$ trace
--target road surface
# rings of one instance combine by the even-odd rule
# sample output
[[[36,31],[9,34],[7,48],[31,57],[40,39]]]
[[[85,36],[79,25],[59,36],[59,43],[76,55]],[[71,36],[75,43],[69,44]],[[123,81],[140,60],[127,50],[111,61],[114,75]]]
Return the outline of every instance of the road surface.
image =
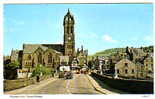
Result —
[[[95,90],[88,78],[87,75],[81,74],[74,74],[73,79],[69,79],[65,80],[66,79],[51,79],[43,81],[37,84],[32,85],[19,89],[18,89],[11,91],[5,92],[5,94],[101,94],[101,93]]]

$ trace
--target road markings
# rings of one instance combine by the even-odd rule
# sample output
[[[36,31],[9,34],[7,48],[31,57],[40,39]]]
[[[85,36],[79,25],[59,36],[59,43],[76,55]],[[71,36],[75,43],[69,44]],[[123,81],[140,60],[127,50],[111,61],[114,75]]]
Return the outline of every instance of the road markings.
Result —
[[[67,80],[66,89],[69,95],[70,93],[71,95],[70,89],[69,91],[70,80]]]

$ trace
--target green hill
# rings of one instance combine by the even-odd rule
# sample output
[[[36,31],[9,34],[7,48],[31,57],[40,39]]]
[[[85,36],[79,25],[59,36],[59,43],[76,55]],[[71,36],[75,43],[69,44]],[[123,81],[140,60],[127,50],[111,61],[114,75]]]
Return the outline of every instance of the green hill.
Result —
[[[115,53],[120,52],[124,52],[125,50],[125,48],[110,48],[112,49],[107,49],[96,53],[93,55],[91,56],[106,56],[104,57],[114,55]]]
[[[111,56],[118,52],[125,52],[125,49],[127,48],[110,48],[112,49],[107,49],[96,53],[93,55],[88,56],[89,59],[93,58],[91,57],[94,56],[105,56],[106,57]],[[145,52],[153,52],[153,46],[145,46],[147,47],[143,47],[139,48],[141,49]]]

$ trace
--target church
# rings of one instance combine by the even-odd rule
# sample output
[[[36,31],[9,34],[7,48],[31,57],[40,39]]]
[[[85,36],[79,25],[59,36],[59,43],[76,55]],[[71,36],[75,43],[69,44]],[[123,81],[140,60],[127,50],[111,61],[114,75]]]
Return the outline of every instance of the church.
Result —
[[[63,44],[23,44],[23,50],[12,50],[11,53],[11,57],[10,55],[11,62],[13,61],[17,61],[21,64],[21,68],[32,68],[36,66],[38,64],[42,64],[44,66],[51,68],[55,68],[59,67],[60,63],[60,56],[67,56],[69,59],[69,63],[67,64],[71,66],[72,60],[77,57],[75,56],[77,55],[75,51],[75,40],[74,27],[75,21],[73,16],[68,9],[68,11],[66,15],[65,14],[63,22],[64,32],[64,39]]]

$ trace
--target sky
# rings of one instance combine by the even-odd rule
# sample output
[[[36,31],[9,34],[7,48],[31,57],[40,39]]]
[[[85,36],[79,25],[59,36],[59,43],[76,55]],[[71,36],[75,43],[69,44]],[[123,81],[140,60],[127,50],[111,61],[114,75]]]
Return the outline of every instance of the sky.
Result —
[[[3,51],[4,55],[10,55],[12,49],[22,49],[24,43],[27,44],[59,44],[59,43],[63,44],[63,34],[64,36],[63,27],[63,22],[64,16],[67,12],[69,7],[71,13],[74,17],[75,23],[75,43],[76,49],[81,47],[83,44],[84,49],[88,49],[89,55],[96,53],[96,52],[111,48],[120,48],[128,46],[131,47],[137,47],[153,45],[153,4],[24,4],[16,4],[12,5],[6,4],[4,6],[3,22],[4,20],[3,46],[4,44]]]

